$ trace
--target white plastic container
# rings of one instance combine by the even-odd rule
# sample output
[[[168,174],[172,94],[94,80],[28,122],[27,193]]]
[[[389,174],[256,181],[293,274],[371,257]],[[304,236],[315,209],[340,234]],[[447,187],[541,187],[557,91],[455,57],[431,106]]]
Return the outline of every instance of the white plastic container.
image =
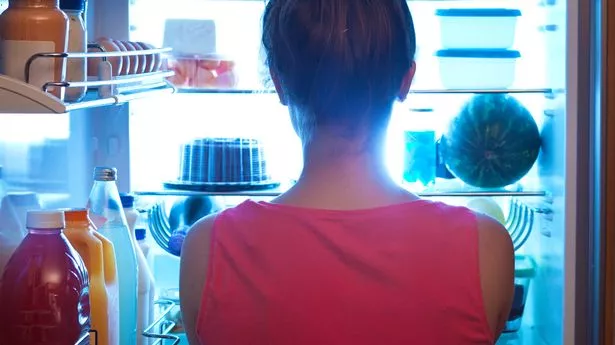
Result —
[[[461,49],[470,48],[493,49],[509,49],[514,43],[517,22],[517,18],[521,15],[521,11],[514,9],[492,8],[456,8],[454,9],[440,9],[436,10],[436,15],[440,21],[441,46],[445,49]]]
[[[137,318],[137,340],[136,345],[146,345],[150,344],[150,340],[142,335],[145,329],[151,324],[153,316],[155,286],[153,276],[151,272],[146,258],[138,245],[135,233],[135,227],[138,217],[138,213],[134,208],[134,196],[127,194],[120,194],[120,198],[129,229],[134,243],[138,269],[138,279]]]
[[[516,68],[516,60],[521,56],[519,52],[514,50],[466,49],[446,49],[437,51],[435,55],[438,57],[441,83],[447,89],[475,89],[505,89],[510,87],[514,83]]]

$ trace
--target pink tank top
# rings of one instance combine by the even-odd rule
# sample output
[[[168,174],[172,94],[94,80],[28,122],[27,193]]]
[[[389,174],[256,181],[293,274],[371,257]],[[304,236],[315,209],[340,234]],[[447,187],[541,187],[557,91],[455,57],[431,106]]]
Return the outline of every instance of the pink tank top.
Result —
[[[494,340],[487,321],[483,303],[479,273],[477,222],[474,214],[467,209],[424,200],[364,210],[348,211],[317,210],[260,202],[247,201],[218,215],[213,226],[207,281],[198,318],[197,332],[201,345],[462,345],[493,344]]]

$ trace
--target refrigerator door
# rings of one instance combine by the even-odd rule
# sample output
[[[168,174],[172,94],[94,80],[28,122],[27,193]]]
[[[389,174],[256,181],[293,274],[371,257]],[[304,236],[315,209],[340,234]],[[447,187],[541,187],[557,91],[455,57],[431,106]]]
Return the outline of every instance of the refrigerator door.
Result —
[[[604,0],[602,2],[603,10],[602,14],[603,28],[602,46],[603,50],[602,73],[603,98],[601,104],[603,108],[602,116],[600,121],[602,138],[601,139],[602,151],[599,157],[600,163],[601,180],[600,190],[602,191],[600,213],[602,237],[602,264],[604,269],[602,277],[603,315],[600,325],[602,329],[602,334],[601,344],[615,345],[615,211],[615,98],[606,96],[615,92],[615,20],[615,5]]]
[[[601,172],[602,141],[605,137],[602,131],[602,123],[605,113],[601,103],[606,93],[602,87],[603,27],[603,6],[607,1],[595,0],[567,0],[567,52],[566,99],[565,181],[566,187],[564,204],[566,231],[564,259],[564,319],[563,328],[564,344],[599,344],[601,328],[600,319],[603,307],[600,282],[602,271],[601,259],[603,243],[600,212],[602,199]]]

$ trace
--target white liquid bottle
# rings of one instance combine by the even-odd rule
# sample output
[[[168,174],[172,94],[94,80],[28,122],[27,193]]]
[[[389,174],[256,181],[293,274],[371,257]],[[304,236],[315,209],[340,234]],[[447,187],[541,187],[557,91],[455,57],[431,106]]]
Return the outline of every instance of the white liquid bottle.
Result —
[[[155,290],[153,277],[145,256],[138,245],[135,233],[135,226],[138,218],[138,214],[134,208],[134,196],[127,194],[120,195],[123,208],[136,250],[137,265],[139,270],[138,281],[138,299],[137,322],[137,345],[142,345],[149,344],[148,338],[142,336],[143,331],[154,321],[150,319],[150,315],[153,314],[154,304],[154,294]]]
[[[149,263],[149,254],[151,247],[147,239],[147,230],[144,228],[140,227],[135,229],[135,234],[138,245],[144,255],[144,256]]]
[[[138,276],[137,251],[122,208],[119,193],[116,185],[117,169],[109,167],[96,167],[94,174],[94,184],[91,191],[87,207],[90,212],[90,217],[99,232],[113,243],[117,264],[120,307],[119,323],[120,322],[119,344],[137,344],[137,338]]]

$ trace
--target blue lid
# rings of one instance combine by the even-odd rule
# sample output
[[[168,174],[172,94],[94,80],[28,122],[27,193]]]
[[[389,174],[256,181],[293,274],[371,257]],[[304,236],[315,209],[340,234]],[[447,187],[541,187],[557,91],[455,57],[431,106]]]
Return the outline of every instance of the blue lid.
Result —
[[[134,205],[134,196],[126,193],[120,193],[120,198],[122,205],[123,208],[132,208]]]
[[[515,50],[497,49],[444,49],[436,52],[435,55],[439,57],[467,58],[518,58],[521,56],[519,52]]]
[[[137,241],[142,240],[144,240],[146,236],[146,229],[142,228],[136,228],[135,231],[135,236]]]
[[[88,0],[60,0],[59,5],[59,6],[61,10],[84,11],[86,6],[86,1]]]
[[[521,16],[521,11],[517,9],[491,8],[453,8],[449,9],[436,9],[436,16],[449,17],[516,17]]]

